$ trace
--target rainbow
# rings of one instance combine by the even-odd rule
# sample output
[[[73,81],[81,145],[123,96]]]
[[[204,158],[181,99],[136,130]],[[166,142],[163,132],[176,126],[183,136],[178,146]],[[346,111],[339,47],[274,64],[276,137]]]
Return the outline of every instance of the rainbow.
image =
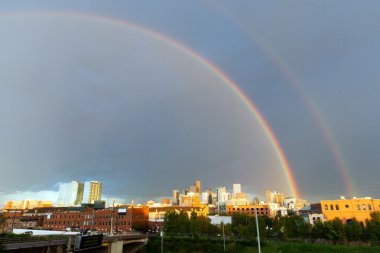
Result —
[[[298,197],[300,196],[298,188],[293,175],[292,169],[279,142],[271,128],[263,116],[254,104],[235,82],[230,79],[223,71],[204,57],[192,49],[177,41],[167,36],[139,25],[123,20],[111,17],[105,17],[96,15],[79,13],[55,12],[40,12],[8,14],[0,14],[0,16],[13,17],[17,16],[20,17],[38,17],[42,16],[49,17],[54,17],[71,18],[93,22],[107,22],[115,26],[119,26],[137,31],[138,32],[156,39],[165,43],[182,52],[196,61],[210,71],[228,86],[233,93],[237,96],[257,121],[263,130],[272,147],[273,148],[288,182],[290,190],[294,197]]]
[[[244,34],[250,38],[265,54],[274,64],[280,72],[289,82],[309,112],[321,133],[326,144],[334,160],[337,169],[343,183],[345,193],[349,196],[355,196],[357,193],[354,182],[349,175],[349,167],[346,162],[345,159],[331,128],[320,111],[317,105],[307,93],[301,83],[285,62],[281,58],[250,25],[250,30],[236,18],[225,8],[215,2],[208,1],[204,1],[205,4],[225,17],[237,28]]]

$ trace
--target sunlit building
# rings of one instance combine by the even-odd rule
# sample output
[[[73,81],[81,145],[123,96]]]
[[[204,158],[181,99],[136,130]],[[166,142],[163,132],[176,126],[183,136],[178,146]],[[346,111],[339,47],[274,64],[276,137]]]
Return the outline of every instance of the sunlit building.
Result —
[[[310,204],[306,201],[308,200],[300,199],[301,198],[287,197],[289,198],[285,198],[284,202],[284,206],[289,210],[291,210],[297,212],[302,208],[309,205]]]
[[[266,193],[266,203],[276,203],[280,205],[280,206],[284,206],[285,200],[285,195],[282,193],[277,192],[275,191],[271,191],[267,190]]]
[[[196,180],[194,184],[196,192],[195,190],[195,192],[199,194],[201,193],[201,184],[200,180]]]
[[[21,210],[38,208],[51,207],[52,207],[52,201],[36,200],[22,200],[20,201],[7,201],[4,206],[4,209],[7,210],[17,210],[15,209]]]
[[[207,205],[200,205],[195,207],[187,206],[177,206],[157,207],[150,207],[149,210],[149,221],[152,222],[162,222],[164,221],[164,217],[167,212],[175,211],[176,213],[180,213],[181,211],[186,212],[186,213],[190,218],[192,212],[196,212],[197,216],[202,216],[207,217],[208,213],[209,215],[209,210]]]
[[[259,204],[257,205],[227,205],[226,209],[226,213],[227,215],[240,214],[245,214],[250,216],[254,216],[255,214],[255,210],[257,207],[257,212],[258,216],[271,216],[270,207],[266,204]]]
[[[191,192],[186,195],[181,194],[180,197],[180,206],[200,206],[200,203],[199,194],[193,193]]]
[[[233,192],[234,194],[241,193],[241,184],[233,184]]]
[[[322,200],[321,203],[322,212],[326,220],[332,220],[336,217],[341,219],[343,222],[347,222],[354,218],[359,221],[365,221],[366,219],[370,219],[370,214],[376,211],[380,211],[380,199],[374,199],[370,197],[360,198],[345,199],[343,196],[339,199],[335,200]]]
[[[101,200],[102,194],[102,183],[98,181],[90,181],[84,183],[83,199],[82,203],[89,203],[93,204],[96,201]]]
[[[179,205],[179,199],[180,193],[179,195],[179,190],[173,190],[173,194],[172,205]]]
[[[61,207],[78,206],[82,203],[84,187],[84,184],[80,182],[76,181],[73,181],[69,183],[60,183],[59,188],[58,199],[56,205],[56,206]]]

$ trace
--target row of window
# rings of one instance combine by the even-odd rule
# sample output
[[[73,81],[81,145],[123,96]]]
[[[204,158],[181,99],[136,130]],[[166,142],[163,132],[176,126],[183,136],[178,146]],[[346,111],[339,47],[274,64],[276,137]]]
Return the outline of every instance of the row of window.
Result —
[[[67,221],[50,221],[45,223],[45,224],[50,225],[64,225],[73,226],[77,225],[79,226],[81,225],[86,226],[91,225],[92,222],[90,221],[79,222]],[[94,222],[93,226],[94,225],[109,225],[112,223],[109,221],[105,222]],[[119,225],[127,225],[127,222],[125,221],[119,221],[114,223],[114,224]],[[130,225],[130,222],[128,222],[128,225]]]
[[[364,204],[357,204],[356,207],[357,210],[367,210],[371,211],[372,209],[372,208],[371,204],[366,204],[368,205]],[[337,210],[337,211],[341,209],[340,208],[338,204],[335,205],[335,209],[334,209],[334,205],[332,204],[330,204],[330,206],[327,204],[325,204],[324,207],[325,210]],[[346,210],[347,209],[350,207],[347,203],[345,206]]]
[[[76,218],[74,214],[73,215],[69,215],[63,214],[65,215],[59,214],[54,214],[50,217],[53,218]],[[83,219],[92,219],[93,217],[94,216],[90,214],[82,215],[79,214],[78,217],[78,219],[82,218]],[[96,218],[111,218],[112,215],[95,215]],[[124,215],[118,215],[119,218],[123,218],[126,216]]]
[[[242,211],[247,210],[248,211],[249,210],[253,211],[256,209],[252,208],[241,208]],[[264,209],[267,210],[267,208],[257,208],[257,210],[259,210],[263,211]],[[239,208],[235,208],[237,209],[233,208],[232,209],[233,211],[237,210],[238,211],[241,209]],[[231,210],[229,207],[228,210]]]
[[[237,211],[234,213],[249,214],[254,214],[254,212],[245,212]],[[268,215],[268,212],[266,212],[260,211],[262,212],[258,212],[258,215]],[[230,215],[233,213],[230,211],[227,213]]]

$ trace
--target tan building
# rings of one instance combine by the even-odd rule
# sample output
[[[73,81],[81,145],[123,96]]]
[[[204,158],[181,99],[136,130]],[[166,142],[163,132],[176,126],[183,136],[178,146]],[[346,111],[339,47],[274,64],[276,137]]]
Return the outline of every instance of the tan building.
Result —
[[[200,180],[196,180],[194,184],[195,188],[195,192],[199,194],[201,193],[201,184]]]
[[[244,214],[252,216],[256,215],[255,214],[255,208],[257,208],[258,217],[259,216],[271,216],[271,213],[269,205],[265,204],[259,204],[255,205],[227,205],[226,209],[226,213],[227,215],[240,214]]]
[[[207,205],[203,205],[201,206],[194,207],[186,206],[176,206],[156,207],[150,207],[149,210],[149,221],[154,222],[163,222],[164,218],[164,217],[167,212],[174,211],[178,213],[182,211],[186,212],[190,218],[191,213],[194,212],[198,215],[196,216],[202,216],[207,217],[208,213],[209,215],[209,210]]]
[[[266,203],[276,203],[283,207],[285,199],[285,194],[274,191],[273,192],[268,190],[266,192]]]
[[[180,206],[185,206],[194,207],[202,205],[200,203],[199,194],[190,193],[186,195],[182,194],[180,196]]]
[[[82,203],[88,203],[92,204],[96,201],[100,201],[101,200],[102,192],[102,183],[98,181],[90,181],[84,183],[83,198]]]
[[[19,201],[7,201],[4,206],[4,210],[21,210],[38,208],[51,207],[52,207],[52,201],[34,200],[23,200]]]
[[[361,198],[346,199],[342,196],[341,199],[335,200],[322,200],[321,202],[322,212],[326,220],[332,220],[336,217],[340,218],[344,222],[353,218],[355,218],[359,221],[365,221],[366,219],[370,219],[370,214],[376,211],[380,211],[380,199],[373,199],[369,197]]]

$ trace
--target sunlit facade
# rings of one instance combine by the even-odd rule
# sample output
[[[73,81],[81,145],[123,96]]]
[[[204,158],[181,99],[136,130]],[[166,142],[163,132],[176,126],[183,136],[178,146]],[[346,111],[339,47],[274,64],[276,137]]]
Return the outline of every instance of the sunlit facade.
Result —
[[[321,202],[322,212],[326,220],[332,220],[336,217],[341,219],[344,222],[346,222],[353,218],[359,221],[365,221],[366,219],[370,219],[370,214],[376,211],[380,211],[380,199],[375,199],[368,197],[362,198],[358,198],[346,199],[342,196],[341,199],[335,200],[322,200]]]
[[[102,183],[98,181],[90,181],[84,183],[83,199],[82,203],[88,203],[92,204],[96,201],[97,201],[101,200],[102,192]]]
[[[7,210],[21,210],[37,208],[52,207],[52,201],[36,200],[23,200],[19,201],[7,201],[4,206],[4,209]]]
[[[82,202],[83,197],[84,185],[83,183],[77,181],[73,181],[69,183],[61,183],[59,186],[59,190],[58,199],[56,205],[56,206],[61,207],[79,206]]]

